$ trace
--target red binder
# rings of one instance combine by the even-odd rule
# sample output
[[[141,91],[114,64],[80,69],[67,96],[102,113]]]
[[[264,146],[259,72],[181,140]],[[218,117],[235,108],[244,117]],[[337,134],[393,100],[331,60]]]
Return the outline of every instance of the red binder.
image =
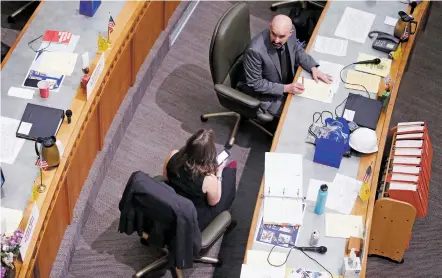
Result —
[[[387,178],[388,190],[389,197],[410,203],[417,209],[417,217],[424,217],[427,213],[429,193],[429,186],[431,178],[431,168],[433,153],[431,142],[426,124],[423,122],[409,122],[407,123],[399,123],[394,134],[393,143],[391,164],[389,166]]]

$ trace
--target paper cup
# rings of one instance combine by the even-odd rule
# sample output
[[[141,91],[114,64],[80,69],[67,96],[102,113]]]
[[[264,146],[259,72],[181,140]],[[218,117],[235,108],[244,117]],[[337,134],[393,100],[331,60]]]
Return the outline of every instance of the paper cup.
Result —
[[[43,98],[48,98],[49,94],[49,82],[42,80],[43,81],[39,81],[37,84],[38,87],[40,92],[40,96]]]

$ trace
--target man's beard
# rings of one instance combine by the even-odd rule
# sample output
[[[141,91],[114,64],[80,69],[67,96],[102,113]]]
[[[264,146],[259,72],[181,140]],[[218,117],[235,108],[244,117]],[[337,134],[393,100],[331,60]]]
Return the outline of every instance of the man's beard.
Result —
[[[274,42],[275,41],[272,41],[272,45],[276,48],[281,48],[283,44]]]

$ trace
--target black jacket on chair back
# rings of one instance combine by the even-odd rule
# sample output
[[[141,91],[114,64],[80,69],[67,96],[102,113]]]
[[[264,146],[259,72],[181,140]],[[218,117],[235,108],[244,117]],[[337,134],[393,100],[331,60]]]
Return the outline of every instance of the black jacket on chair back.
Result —
[[[198,226],[197,215],[196,209],[191,201],[175,193],[173,189],[166,184],[157,182],[148,175],[140,171],[132,173],[129,179],[119,204],[119,209],[121,213],[119,224],[119,232],[129,234],[136,232],[141,236],[143,232],[149,234],[148,242],[158,247],[168,246],[174,260],[173,264],[180,269],[191,268],[193,264],[193,258],[199,256],[202,240],[200,230]]]

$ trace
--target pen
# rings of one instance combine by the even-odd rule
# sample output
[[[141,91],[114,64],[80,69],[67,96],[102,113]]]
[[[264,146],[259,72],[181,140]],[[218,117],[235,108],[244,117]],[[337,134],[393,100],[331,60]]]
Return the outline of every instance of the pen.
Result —
[[[304,77],[302,75],[302,85],[304,85]]]

